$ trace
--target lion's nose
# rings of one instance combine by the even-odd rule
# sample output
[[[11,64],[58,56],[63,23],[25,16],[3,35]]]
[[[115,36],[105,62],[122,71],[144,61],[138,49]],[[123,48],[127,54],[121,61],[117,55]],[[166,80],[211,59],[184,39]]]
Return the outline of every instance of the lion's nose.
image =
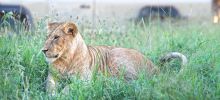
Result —
[[[48,50],[49,49],[42,49],[42,52],[45,54]]]

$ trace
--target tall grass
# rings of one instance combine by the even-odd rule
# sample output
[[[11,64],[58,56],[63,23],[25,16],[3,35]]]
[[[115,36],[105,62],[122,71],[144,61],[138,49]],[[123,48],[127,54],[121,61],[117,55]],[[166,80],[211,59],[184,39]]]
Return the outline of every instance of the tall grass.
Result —
[[[4,35],[0,36],[0,99],[117,99],[164,99],[183,100],[188,99],[193,100],[212,99],[220,99],[220,83],[219,79],[220,51],[220,33],[219,35],[220,30],[219,25],[214,25],[207,22],[201,23],[188,21],[190,22],[168,23],[156,23],[141,25],[137,25],[131,23],[125,26],[115,25],[98,24],[94,34],[92,35],[87,30],[80,28],[82,34],[87,44],[94,45],[110,45],[137,49],[153,61],[162,71],[158,74],[152,77],[148,77],[143,74],[140,74],[138,79],[126,83],[122,78],[105,77],[99,74],[98,75],[96,80],[89,82],[85,82],[76,78],[71,79],[71,90],[69,95],[63,95],[60,93],[54,98],[49,97],[45,90],[45,81],[47,74],[47,68],[48,66],[41,51],[40,51],[43,45],[46,34],[46,30],[44,20],[37,22],[36,31],[32,32],[33,33],[24,32],[18,35]],[[179,73],[176,69],[179,65],[179,61],[175,60],[163,66],[159,66],[158,60],[162,54],[173,51],[180,51],[188,57],[189,61],[183,72]]]

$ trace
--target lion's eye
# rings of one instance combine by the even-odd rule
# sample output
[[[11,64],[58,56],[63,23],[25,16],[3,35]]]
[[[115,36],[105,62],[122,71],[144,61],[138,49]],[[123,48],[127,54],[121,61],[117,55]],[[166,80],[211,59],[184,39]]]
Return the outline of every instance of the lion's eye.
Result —
[[[57,39],[61,36],[55,36],[54,39]]]

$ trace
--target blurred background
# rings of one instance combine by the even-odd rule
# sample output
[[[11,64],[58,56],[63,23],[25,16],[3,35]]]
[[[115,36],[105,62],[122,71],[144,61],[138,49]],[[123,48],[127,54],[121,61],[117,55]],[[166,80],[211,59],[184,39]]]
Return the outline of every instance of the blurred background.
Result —
[[[138,23],[144,23],[148,24],[154,22],[155,20],[161,22],[169,22],[170,24],[175,23],[180,21],[185,22],[197,22],[201,23],[206,22],[213,22],[213,2],[218,0],[1,0],[0,3],[1,17],[5,15],[5,13],[12,11],[16,19],[25,24],[25,28],[28,29],[32,28],[36,22],[43,18],[46,19],[46,23],[56,21],[60,22],[63,21],[74,21],[84,29],[90,29],[94,30],[96,28],[101,24],[107,26],[105,27],[110,27],[114,25],[118,25],[122,29],[126,25],[131,22]],[[6,21],[9,22],[11,26],[17,26],[10,19]],[[216,23],[220,19],[217,15]],[[3,18],[2,22],[7,18]]]
[[[38,18],[43,17],[48,15],[51,16],[55,16],[52,14],[59,14],[60,16],[67,15],[75,17],[75,16],[84,17],[92,17],[93,10],[95,10],[95,15],[98,17],[113,17],[117,18],[119,17],[132,18],[137,16],[140,9],[146,6],[153,5],[162,6],[167,5],[176,7],[182,14],[182,15],[192,17],[209,17],[211,13],[211,0],[1,0],[1,4],[14,4],[23,5],[29,9],[32,13],[34,17],[34,18]]]
[[[180,15],[186,17],[189,19],[210,19],[212,14],[211,5],[212,5],[211,0],[1,0],[0,3],[2,5],[6,4],[9,5],[22,5],[28,9],[31,13],[33,17],[34,20],[37,20],[43,17],[48,16],[53,19],[56,20],[62,21],[73,20],[77,19],[78,20],[86,20],[94,23],[94,19],[95,21],[102,20],[113,20],[117,22],[124,22],[130,20],[139,18],[145,15],[140,16],[141,10],[142,9],[147,6],[151,6],[151,8],[155,6],[159,7],[158,8],[166,6],[171,6],[176,9]],[[172,14],[168,11],[164,10],[167,14]]]

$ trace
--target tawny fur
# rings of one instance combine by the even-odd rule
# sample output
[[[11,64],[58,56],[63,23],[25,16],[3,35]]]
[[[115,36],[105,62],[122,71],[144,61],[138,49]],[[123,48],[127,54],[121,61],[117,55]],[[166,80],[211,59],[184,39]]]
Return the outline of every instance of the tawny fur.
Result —
[[[136,78],[139,71],[144,71],[149,74],[155,74],[158,70],[149,59],[145,58],[141,53],[133,49],[121,48],[114,47],[110,46],[87,46],[78,30],[77,26],[71,22],[67,23],[52,23],[48,24],[48,31],[49,33],[46,41],[44,46],[42,50],[44,53],[48,61],[52,66],[56,70],[62,75],[79,75],[80,78],[88,80],[91,79],[92,73],[94,71],[101,72],[106,74],[110,76],[119,76],[120,71],[124,70],[124,77],[128,80]],[[47,83],[47,91],[53,91],[56,83],[51,73],[49,73]],[[176,57],[184,58],[185,56],[179,53],[177,56],[177,53],[172,55],[168,55],[165,57],[166,59]]]

